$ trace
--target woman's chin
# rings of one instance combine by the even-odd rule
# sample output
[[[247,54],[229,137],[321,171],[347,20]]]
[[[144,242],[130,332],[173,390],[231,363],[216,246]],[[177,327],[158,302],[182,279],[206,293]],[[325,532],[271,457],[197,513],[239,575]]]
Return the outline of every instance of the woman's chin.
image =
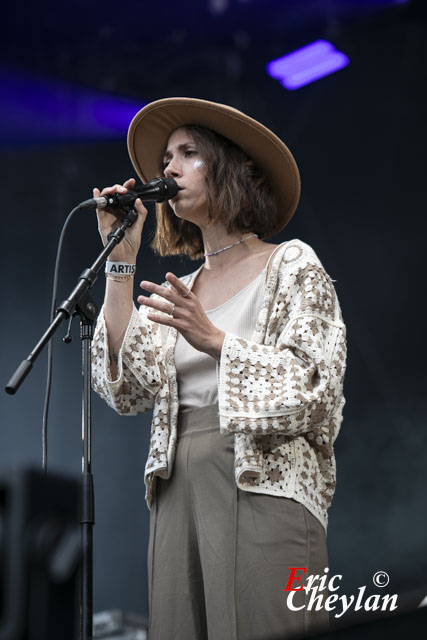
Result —
[[[179,208],[181,207],[174,207],[173,210],[175,216],[180,219],[185,221],[190,222],[199,226],[200,222],[200,216],[195,215],[191,215],[191,213],[182,209]]]
[[[190,221],[188,215],[186,215],[184,211],[183,211],[178,208],[173,208],[173,212],[176,217],[182,220]]]

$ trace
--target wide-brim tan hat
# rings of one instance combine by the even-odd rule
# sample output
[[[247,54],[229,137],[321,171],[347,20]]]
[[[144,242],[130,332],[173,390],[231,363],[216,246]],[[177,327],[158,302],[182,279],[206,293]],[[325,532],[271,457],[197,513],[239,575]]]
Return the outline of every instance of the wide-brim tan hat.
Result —
[[[256,163],[265,175],[277,197],[279,216],[278,223],[269,235],[274,235],[286,226],[296,209],[300,195],[300,178],[298,168],[294,158],[287,146],[270,130],[259,122],[236,109],[226,105],[194,98],[177,97],[157,100],[145,106],[134,116],[128,131],[128,148],[131,160],[138,175],[145,184],[158,176],[159,167],[170,135],[176,128],[187,125],[199,125],[210,129],[226,137],[246,152]]]

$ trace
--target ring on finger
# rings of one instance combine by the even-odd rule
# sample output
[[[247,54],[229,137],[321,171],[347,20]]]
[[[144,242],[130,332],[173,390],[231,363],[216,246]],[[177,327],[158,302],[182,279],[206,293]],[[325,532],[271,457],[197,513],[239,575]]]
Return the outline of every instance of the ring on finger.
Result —
[[[169,315],[173,317],[174,312],[175,308],[175,304],[174,303],[170,303],[172,304],[172,308],[170,312],[169,311]]]
[[[188,297],[191,291],[188,287],[187,290],[185,294],[181,294],[181,296],[185,298]]]

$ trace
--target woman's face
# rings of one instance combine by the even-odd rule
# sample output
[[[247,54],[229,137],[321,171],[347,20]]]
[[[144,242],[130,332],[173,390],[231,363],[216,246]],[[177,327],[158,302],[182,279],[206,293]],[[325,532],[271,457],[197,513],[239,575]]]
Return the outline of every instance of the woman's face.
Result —
[[[175,197],[169,201],[169,205],[177,216],[201,226],[207,223],[208,217],[208,211],[205,180],[206,174],[206,167],[192,135],[183,128],[177,128],[169,138],[163,159],[164,175],[169,178],[173,178],[181,189]]]

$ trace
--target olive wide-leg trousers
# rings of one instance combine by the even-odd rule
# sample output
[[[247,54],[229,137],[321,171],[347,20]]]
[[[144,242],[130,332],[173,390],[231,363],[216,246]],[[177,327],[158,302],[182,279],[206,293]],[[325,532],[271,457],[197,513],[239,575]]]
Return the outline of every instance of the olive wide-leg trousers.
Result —
[[[301,504],[289,499],[238,490],[234,478],[234,438],[232,434],[220,434],[217,404],[180,414],[176,455],[170,480],[157,479],[155,500],[150,513],[150,537],[148,555],[150,614],[149,640],[264,640],[272,638],[286,638],[315,631],[319,625],[328,625],[327,611],[289,610],[286,603],[288,592],[284,591],[290,575],[289,567],[306,567],[306,575],[315,574],[322,575],[328,561],[324,529],[318,520]],[[294,593],[293,604],[300,607],[309,601],[305,590]]]

